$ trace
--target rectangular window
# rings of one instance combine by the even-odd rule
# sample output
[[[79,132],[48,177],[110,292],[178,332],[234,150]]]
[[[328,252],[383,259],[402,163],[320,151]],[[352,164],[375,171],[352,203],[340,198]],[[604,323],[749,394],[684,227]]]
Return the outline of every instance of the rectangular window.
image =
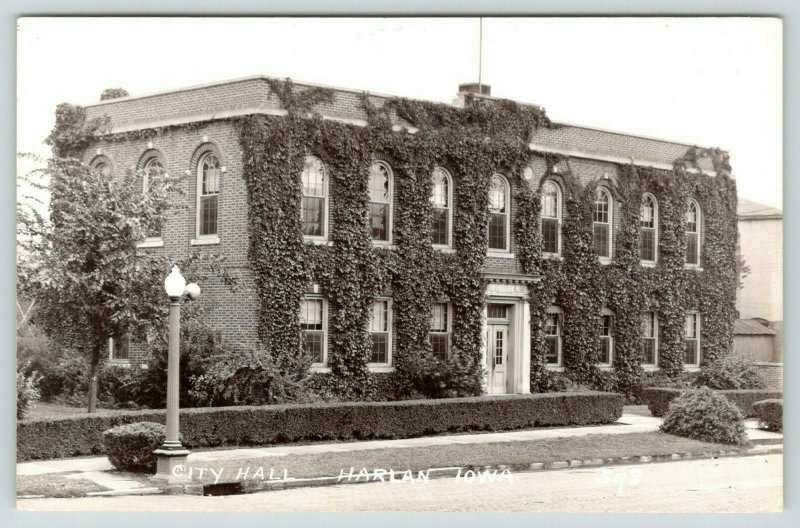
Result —
[[[391,349],[390,334],[390,313],[389,311],[390,301],[386,299],[379,299],[374,302],[369,327],[372,343],[372,348],[370,358],[370,363],[386,365],[390,364],[390,353]]]
[[[325,349],[325,303],[323,299],[319,298],[306,298],[302,301],[300,318],[301,328],[303,332],[303,342],[306,355],[311,358],[313,364],[322,365],[326,364]]]
[[[203,236],[217,234],[217,222],[218,200],[218,194],[211,195],[204,195],[200,197],[200,207],[201,211],[200,218],[200,235]]]
[[[432,243],[435,245],[449,245],[449,209],[443,208],[433,208],[432,239]]]
[[[549,253],[556,254],[559,252],[558,243],[558,220],[554,218],[542,218],[541,221],[542,225],[543,245],[543,253]]]
[[[109,359],[113,361],[128,361],[130,358],[130,339],[129,335],[125,335],[118,337],[109,339]]]
[[[609,365],[612,363],[613,353],[613,338],[612,315],[602,315],[600,319],[600,340],[601,346],[600,350],[599,363]]]
[[[435,303],[432,307],[430,340],[434,357],[442,361],[449,360],[450,328],[450,305],[447,303]]]
[[[308,236],[316,236],[320,237],[324,236],[325,202],[325,197],[302,196],[302,223],[303,235]]]
[[[373,240],[382,241],[388,241],[389,212],[389,203],[381,203],[369,202],[369,209],[371,232],[371,236]]]
[[[508,251],[507,243],[506,228],[506,223],[507,215],[499,213],[489,213],[488,245],[489,249]]]
[[[654,262],[656,253],[656,244],[655,229],[641,227],[640,247],[641,259],[644,261]]]
[[[544,327],[545,338],[547,346],[546,355],[546,363],[553,365],[559,365],[561,353],[561,330],[560,325],[561,323],[559,314],[554,313],[546,315]]]
[[[599,223],[595,222],[593,225],[594,245],[597,255],[601,257],[610,257],[610,247],[609,240],[610,226],[609,224]]]
[[[508,311],[510,306],[506,304],[498,304],[492,303],[487,306],[487,319],[498,319],[507,320],[509,317]]]
[[[688,365],[699,365],[700,353],[700,314],[695,312],[691,312],[686,315],[684,340],[685,342],[685,356],[684,363]]]
[[[657,365],[657,317],[655,312],[645,312],[642,317],[642,337],[643,355],[642,362],[646,365]]]
[[[687,263],[693,265],[699,265],[698,250],[698,244],[699,234],[695,232],[696,233],[687,232],[686,234],[687,254]]]

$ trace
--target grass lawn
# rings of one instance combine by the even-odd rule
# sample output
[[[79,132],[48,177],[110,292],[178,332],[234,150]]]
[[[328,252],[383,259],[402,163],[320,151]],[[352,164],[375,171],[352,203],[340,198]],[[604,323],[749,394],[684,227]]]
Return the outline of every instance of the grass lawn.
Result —
[[[421,471],[429,468],[524,464],[593,458],[605,458],[644,455],[648,456],[691,453],[696,454],[721,450],[735,450],[735,447],[698,441],[657,432],[607,435],[598,434],[581,437],[567,437],[542,440],[499,443],[461,444],[407,448],[393,448],[274,457],[248,458],[215,462],[193,462],[193,479],[204,484],[214,483],[215,477],[208,468],[214,468],[217,474],[222,470],[222,475],[218,483],[245,480],[238,476],[241,467],[242,473],[249,466],[248,479],[252,480],[256,471],[262,466],[264,478],[269,479],[271,468],[275,478],[282,477],[285,469],[289,477],[308,477],[339,476],[341,471],[349,471],[352,466],[356,473],[363,468],[371,471],[377,468],[384,469]],[[198,474],[198,468],[206,468],[201,479]]]
[[[623,414],[630,414],[649,417],[652,417],[652,414],[649,409],[647,405],[625,405],[623,409]]]
[[[16,492],[18,496],[35,495],[43,495],[47,497],[59,498],[80,497],[89,492],[106,491],[110,489],[87,479],[77,478],[71,478],[62,474],[43,474],[41,475],[25,475],[16,477]]]
[[[77,416],[81,416],[88,413],[86,406],[76,407],[54,403],[37,402],[33,408],[27,414],[25,419],[48,418],[61,418]],[[97,409],[96,415],[105,415],[130,412],[127,410]]]

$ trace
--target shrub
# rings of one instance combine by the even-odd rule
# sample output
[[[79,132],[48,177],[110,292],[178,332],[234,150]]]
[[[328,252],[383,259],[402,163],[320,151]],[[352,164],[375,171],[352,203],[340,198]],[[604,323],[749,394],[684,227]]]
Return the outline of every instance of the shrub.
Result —
[[[766,399],[775,398],[781,398],[781,392],[769,390],[757,389],[755,390],[726,390],[716,391],[725,397],[739,408],[740,412],[746,417],[753,416],[752,406],[754,402]],[[671,401],[678,397],[681,393],[681,389],[654,387],[643,389],[644,398],[647,402],[650,411],[653,416],[660,417],[665,415]]]
[[[534,381],[532,379],[531,392],[534,393],[562,392],[573,390],[576,385],[565,373],[547,370],[543,370],[539,374]]]
[[[30,375],[26,375],[23,368],[17,368],[16,376],[17,394],[17,419],[22,419],[30,409],[40,398],[40,394],[38,388],[39,376],[34,370]]]
[[[290,442],[379,438],[405,438],[461,431],[508,430],[536,427],[614,423],[622,415],[623,399],[619,394],[593,392],[514,395],[498,398],[477,397],[410,401],[275,405],[255,407],[231,407],[182,409],[180,418],[182,431],[187,447],[254,446]],[[100,453],[102,431],[121,424],[144,421],[165,423],[165,411],[144,410],[140,411],[110,411],[106,413],[54,419],[20,420],[17,429],[17,455],[19,460],[59,458]]]
[[[761,389],[766,387],[765,381],[751,360],[732,354],[728,354],[702,366],[695,381],[695,385],[724,390],[743,389]]]
[[[753,403],[753,411],[759,422],[759,427],[772,431],[782,432],[783,403],[783,399],[768,399]]]
[[[163,442],[166,436],[166,427],[160,423],[148,422],[137,422],[129,424],[117,426],[102,432],[102,451],[116,469],[137,472],[154,472],[156,468],[156,457],[153,453]]]
[[[686,390],[671,403],[660,429],[664,432],[671,434],[710,442],[739,445],[745,445],[747,441],[747,436],[742,422],[744,417],[737,407],[722,395],[708,388],[704,388]]]

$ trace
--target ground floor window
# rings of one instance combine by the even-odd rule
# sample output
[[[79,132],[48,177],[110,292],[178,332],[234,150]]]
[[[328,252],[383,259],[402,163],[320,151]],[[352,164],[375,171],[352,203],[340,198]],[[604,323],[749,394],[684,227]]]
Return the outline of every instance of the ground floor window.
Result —
[[[600,348],[599,363],[605,365],[611,365],[613,358],[613,315],[610,313],[603,313],[600,318]]]
[[[109,339],[109,359],[112,361],[130,361],[130,337],[127,335],[117,337],[113,337]]]
[[[324,299],[320,297],[307,297],[302,301],[301,312],[301,326],[303,333],[303,344],[306,355],[312,360],[312,364],[317,365],[322,365],[326,364],[326,341],[325,337],[326,327],[326,303]]]
[[[698,366],[700,361],[700,333],[701,317],[699,313],[695,312],[690,312],[686,314],[684,339],[685,345],[685,356],[684,363],[687,365]]]
[[[431,317],[431,330],[429,335],[434,357],[442,361],[449,360],[450,334],[450,307],[449,303],[436,303],[432,306]]]
[[[370,363],[377,365],[389,365],[391,362],[391,299],[378,299],[374,301],[369,327],[372,343],[372,348],[370,356]]]
[[[657,365],[657,353],[658,349],[657,336],[658,323],[656,313],[652,311],[650,312],[645,312],[642,317],[642,343],[643,351],[642,364],[653,366]]]
[[[546,361],[548,365],[561,365],[562,331],[562,314],[560,309],[556,307],[550,307],[546,314],[544,324],[544,331],[546,343]]]

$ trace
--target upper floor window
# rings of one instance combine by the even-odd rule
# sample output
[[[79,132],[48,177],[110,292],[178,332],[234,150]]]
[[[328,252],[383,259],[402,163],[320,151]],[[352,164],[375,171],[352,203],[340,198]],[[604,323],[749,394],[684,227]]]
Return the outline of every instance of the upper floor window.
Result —
[[[543,242],[543,252],[556,255],[560,254],[561,246],[560,228],[561,226],[561,191],[557,184],[550,180],[548,180],[543,183],[541,194],[541,204],[540,225]]]
[[[326,303],[324,299],[320,297],[306,297],[301,303],[300,321],[303,334],[303,344],[306,355],[311,358],[312,364],[319,366],[326,364],[326,315],[325,311],[326,307]]]
[[[91,163],[91,167],[100,173],[103,177],[110,177],[113,173],[111,161],[106,157],[101,155],[96,157]]]
[[[301,178],[302,183],[301,213],[303,236],[323,238],[327,235],[327,208],[328,184],[323,163],[317,158],[313,156],[306,156]]]
[[[488,246],[490,250],[509,251],[509,225],[510,213],[509,187],[505,178],[499,174],[494,174],[491,179],[489,189],[489,209],[488,232]]]
[[[600,317],[600,348],[599,363],[605,365],[611,365],[613,358],[613,341],[614,337],[613,324],[613,316],[611,312],[604,310]]]
[[[701,213],[699,206],[694,200],[691,200],[686,211],[686,264],[693,266],[699,266],[700,262],[701,242],[700,235],[702,222]]]
[[[450,303],[434,303],[431,312],[431,330],[429,335],[434,357],[442,361],[449,359],[450,339]]]
[[[147,194],[154,179],[159,177],[165,173],[164,168],[162,163],[158,157],[152,156],[145,161],[142,167],[142,171],[141,175],[142,181],[142,192]],[[161,237],[161,225],[160,221],[156,221],[153,225],[147,228],[147,240],[160,239]]]
[[[390,299],[376,299],[374,303],[369,325],[369,330],[372,342],[372,349],[370,355],[369,363],[379,365],[389,365],[391,362],[391,315],[390,311],[391,303]]]
[[[594,246],[597,254],[602,259],[611,259],[611,243],[612,237],[611,233],[613,205],[611,197],[607,189],[600,187],[596,190],[595,197],[593,219]]]
[[[391,238],[392,208],[392,171],[386,163],[379,161],[373,163],[370,169],[368,186],[369,192],[369,212],[372,240],[380,242],[390,242]]]
[[[643,356],[642,360],[643,364],[653,366],[657,365],[658,343],[658,321],[656,312],[650,311],[642,314],[642,338]]]
[[[432,241],[433,245],[451,247],[452,203],[452,180],[448,172],[438,167],[434,169],[432,177],[432,191],[431,200],[433,212],[432,225]]]
[[[198,165],[197,208],[197,236],[202,237],[215,237],[218,233],[218,204],[221,174],[220,163],[216,155],[208,153],[201,157]]]
[[[547,311],[544,322],[544,332],[546,344],[546,353],[545,355],[547,364],[552,365],[561,365],[562,333],[562,314],[560,308],[554,307],[550,307]]]
[[[650,193],[643,196],[640,212],[640,250],[641,260],[645,262],[652,263],[656,262],[657,258],[658,222],[658,216],[657,203],[654,197]]]
[[[684,335],[685,351],[684,363],[691,366],[695,366],[699,365],[700,359],[700,333],[701,317],[699,313],[695,312],[690,312],[686,314]]]

